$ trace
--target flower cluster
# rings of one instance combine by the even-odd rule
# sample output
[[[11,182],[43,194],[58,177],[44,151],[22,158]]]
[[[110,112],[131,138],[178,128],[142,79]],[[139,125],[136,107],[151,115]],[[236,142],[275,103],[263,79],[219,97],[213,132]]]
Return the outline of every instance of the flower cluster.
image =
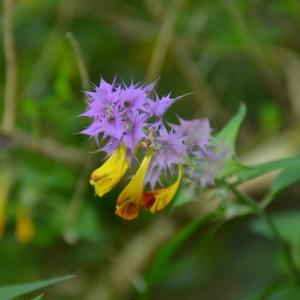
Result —
[[[168,205],[174,196],[184,175],[195,180],[199,185],[204,186],[213,183],[214,171],[209,169],[211,162],[216,161],[215,154],[211,150],[213,146],[211,140],[211,128],[207,119],[185,120],[179,118],[177,125],[164,122],[164,115],[171,105],[181,97],[173,98],[169,95],[160,98],[154,91],[154,84],[146,85],[134,84],[128,85],[114,83],[110,84],[102,79],[99,86],[93,91],[86,92],[88,107],[82,115],[91,118],[92,122],[82,133],[96,139],[101,150],[107,154],[107,160],[91,174],[90,182],[95,188],[96,194],[101,197],[111,190],[120,181],[137,157],[137,153],[142,152],[144,157],[135,174],[117,199],[116,214],[127,220],[131,220],[137,217],[141,207],[154,213],[162,209]],[[161,177],[178,175],[176,181],[168,187],[161,187]],[[147,184],[151,187],[151,191],[144,191]]]

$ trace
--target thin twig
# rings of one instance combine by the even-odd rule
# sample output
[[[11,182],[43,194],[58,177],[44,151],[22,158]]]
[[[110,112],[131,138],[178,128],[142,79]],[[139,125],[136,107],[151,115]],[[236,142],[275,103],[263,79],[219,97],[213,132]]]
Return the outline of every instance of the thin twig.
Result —
[[[157,250],[157,248],[161,245],[175,233],[176,229],[176,224],[171,218],[167,217],[158,216],[155,221],[132,237],[124,247],[117,255],[112,257],[113,261],[109,269],[105,273],[102,271],[107,281],[104,285],[104,280],[99,280],[95,289],[90,289],[86,299],[91,300],[101,299],[105,300],[112,299],[125,299],[132,286],[140,293],[145,289],[145,283],[141,273]]]
[[[83,205],[84,199],[85,192],[86,193],[89,181],[89,176],[91,169],[94,165],[94,159],[92,155],[89,155],[88,159],[85,162],[81,169],[81,172],[74,191],[68,208],[66,214],[66,223],[64,235],[65,240],[70,244],[75,244],[79,238],[78,233],[75,228],[76,227],[76,223],[80,214]]]
[[[198,66],[191,60],[190,56],[186,50],[181,45],[177,45],[172,48],[172,53],[179,68],[186,81],[190,86],[194,93],[196,100],[200,105],[201,113],[204,115],[214,116],[217,113],[222,114],[223,110],[221,109],[219,104],[213,91],[207,83],[205,79],[202,75]]]
[[[91,169],[94,164],[94,158],[92,155],[88,155],[83,164],[80,175],[67,211],[66,222],[66,228],[64,234],[65,239],[68,243],[73,244],[77,242],[79,237],[77,232],[75,228],[76,222],[79,216],[82,206],[83,206],[84,196],[87,190],[89,179],[89,173]],[[73,33],[70,32],[66,35],[72,47],[79,71],[81,79],[81,84],[83,89],[87,90],[89,86],[89,76],[84,58],[79,44],[76,38]]]
[[[4,0],[3,5],[3,31],[4,29],[3,37],[5,61],[6,73],[5,87],[4,94],[4,102],[3,115],[2,126],[3,130],[7,133],[11,133],[14,129],[16,120],[16,106],[17,84],[17,71],[16,58],[14,38],[13,31],[13,19],[12,15],[13,11],[13,0]]]
[[[169,47],[174,59],[186,81],[194,93],[194,97],[198,103],[202,104],[201,107],[201,113],[204,115],[209,115],[211,116],[217,112],[223,111],[219,106],[218,102],[212,90],[206,82],[205,78],[200,72],[200,70],[197,66],[191,59],[189,53],[186,48],[186,39],[185,35],[180,36],[173,32],[167,37],[171,40],[168,41],[169,45],[172,41],[172,47]],[[163,20],[163,7],[160,1],[156,1],[155,11],[148,0],[145,1],[145,2],[149,11],[154,19],[158,23],[162,23],[161,33],[160,38],[164,33],[163,29],[167,18],[167,14]],[[165,58],[165,53],[167,49],[163,48],[164,44],[158,38],[157,47],[156,45],[157,52],[161,47],[160,51],[164,50],[165,52],[156,56],[160,59]],[[161,67],[162,61],[158,65],[158,60],[156,61],[157,66],[156,69],[159,70]],[[150,69],[153,61],[151,61],[148,72]],[[157,71],[156,77],[158,75]]]
[[[52,77],[52,74],[57,72],[57,66],[60,62],[61,59],[54,54],[57,53],[57,43],[60,42],[61,36],[61,32],[66,32],[74,16],[76,5],[77,0],[66,0],[62,1],[57,1],[57,10],[55,18],[55,22],[52,28],[48,34],[36,60],[31,72],[27,80],[24,88],[21,92],[22,97],[29,98],[35,98],[42,97],[45,89],[46,89]]]
[[[223,111],[220,106],[213,91],[208,84],[205,77],[201,73],[201,71],[197,65],[192,60],[186,48],[188,44],[190,46],[195,44],[196,38],[192,36],[173,34],[171,47],[169,47],[176,63],[187,83],[194,93],[193,95],[196,101],[201,104],[201,114],[213,116],[217,112]],[[150,40],[156,26],[152,23],[140,20],[134,17],[127,17],[123,15],[114,13],[106,13],[108,14],[96,15],[103,21],[108,23],[116,29],[118,34],[127,36],[125,38],[129,38],[140,41]],[[146,0],[147,7],[153,18],[157,24],[161,24],[163,15],[163,7],[160,3],[160,1],[155,1],[155,9],[153,9],[152,0]],[[160,65],[156,72],[158,74],[162,65]]]
[[[266,53],[264,48],[259,44],[251,33],[248,26],[242,13],[234,1],[230,0],[223,0],[225,8],[226,8],[232,20],[232,21],[241,37],[247,42],[245,46],[245,50],[251,59],[255,62],[257,67],[261,72],[261,79],[266,85],[270,92],[275,98],[279,100],[284,104],[286,103],[287,97],[283,86],[280,80],[273,70],[270,63],[278,64],[278,58],[271,60],[273,56],[268,53]]]
[[[162,66],[165,59],[166,54],[172,40],[174,32],[176,22],[180,8],[183,4],[184,0],[174,0],[170,8],[166,12],[156,44],[153,50],[146,76],[146,81],[149,82],[157,78],[160,72]]]
[[[89,88],[89,83],[90,81],[85,61],[83,58],[82,50],[81,49],[79,44],[77,40],[72,32],[68,32],[66,35],[66,36],[70,43],[72,47],[74,53],[78,68],[81,79],[82,84],[82,88],[86,90]]]
[[[21,147],[30,151],[38,153],[46,156],[55,160],[61,161],[73,165],[81,165],[84,161],[85,157],[84,152],[74,147],[70,146],[61,145],[53,139],[49,138],[35,138],[28,134],[19,130],[14,132],[14,133],[11,137],[12,143],[19,147]]]

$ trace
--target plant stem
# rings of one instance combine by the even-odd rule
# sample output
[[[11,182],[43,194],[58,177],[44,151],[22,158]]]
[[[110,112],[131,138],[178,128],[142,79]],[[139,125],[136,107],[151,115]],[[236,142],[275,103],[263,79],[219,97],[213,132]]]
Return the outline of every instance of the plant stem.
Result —
[[[267,214],[265,210],[261,209],[260,211],[260,215],[267,225],[272,233],[274,238],[276,241],[285,259],[287,265],[291,274],[299,285],[300,285],[300,274],[299,270],[295,264],[291,255],[290,249],[289,248],[282,236],[276,225],[273,221],[271,217]]]
[[[300,286],[300,272],[293,260],[291,254],[290,250],[284,239],[281,234],[276,225],[271,218],[264,209],[264,207],[259,205],[253,198],[237,189],[236,187],[228,183],[224,182],[237,197],[240,201],[252,207],[257,215],[259,215],[264,222],[265,222],[272,234],[274,239],[277,243],[280,250],[281,251],[291,275]]]
[[[5,60],[5,83],[4,94],[2,126],[2,130],[6,133],[12,133],[15,127],[16,117],[16,105],[17,97],[16,93],[17,89],[17,70],[16,57],[14,37],[13,26],[13,0],[5,0],[3,3],[3,41]]]

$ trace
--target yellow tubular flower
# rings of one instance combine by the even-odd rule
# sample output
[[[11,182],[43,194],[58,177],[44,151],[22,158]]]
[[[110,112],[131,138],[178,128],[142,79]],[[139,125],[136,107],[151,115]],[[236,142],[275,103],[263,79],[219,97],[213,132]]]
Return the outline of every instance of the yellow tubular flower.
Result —
[[[27,209],[28,208],[24,208],[20,209],[17,215],[16,233],[16,237],[19,242],[24,243],[28,242],[32,240],[35,234],[35,229],[30,213]]]
[[[100,197],[111,191],[113,187],[117,184],[126,172],[128,168],[128,162],[126,156],[126,148],[124,144],[121,144],[117,150],[104,162],[104,164],[92,172],[90,179],[90,184],[95,187],[95,193]]]
[[[126,220],[131,220],[137,217],[139,213],[139,210],[143,193],[144,182],[147,171],[152,158],[154,153],[153,151],[148,151],[146,155],[136,173],[128,184],[123,190],[119,196],[117,200],[116,210],[115,213],[119,216]]]
[[[175,195],[181,181],[183,173],[183,166],[179,164],[178,171],[178,175],[177,180],[173,184],[166,188],[159,189],[152,191],[148,192],[144,192],[143,195],[142,204],[146,210],[148,210],[153,213],[157,212],[166,207],[170,202]]]

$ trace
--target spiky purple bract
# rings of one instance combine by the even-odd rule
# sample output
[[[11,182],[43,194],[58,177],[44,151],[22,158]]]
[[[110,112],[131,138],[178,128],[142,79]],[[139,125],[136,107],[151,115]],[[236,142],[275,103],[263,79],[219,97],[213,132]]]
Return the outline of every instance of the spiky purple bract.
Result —
[[[160,182],[161,175],[171,173],[175,170],[177,165],[185,165],[186,173],[194,176],[197,174],[199,183],[203,186],[213,183],[213,179],[215,175],[215,166],[218,159],[209,154],[211,148],[211,128],[207,119],[186,120],[179,118],[179,124],[165,124],[164,119],[164,114],[179,98],[173,98],[169,95],[160,97],[154,91],[155,83],[149,85],[133,84],[126,86],[125,84],[109,83],[101,79],[99,86],[93,91],[86,92],[88,108],[81,116],[91,117],[92,123],[80,133],[96,138],[102,151],[110,155],[123,143],[128,151],[128,157],[132,159],[138,146],[142,145],[146,150],[153,149],[154,153],[145,182],[147,182],[154,188],[156,184]],[[197,162],[197,171],[188,163],[192,161]]]

